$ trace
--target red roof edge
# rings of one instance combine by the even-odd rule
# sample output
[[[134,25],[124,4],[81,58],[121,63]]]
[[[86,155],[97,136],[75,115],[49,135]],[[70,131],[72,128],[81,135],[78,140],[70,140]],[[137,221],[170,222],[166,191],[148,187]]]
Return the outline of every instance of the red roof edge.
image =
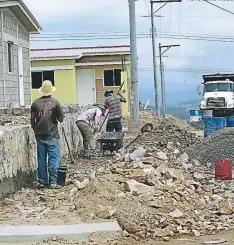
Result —
[[[48,50],[46,51],[53,50],[66,50],[81,49],[88,49],[103,48],[125,48],[129,47],[130,49],[130,45],[117,45],[115,46],[95,46],[91,47],[93,46],[85,47],[79,47],[63,48],[57,48],[41,49],[31,49],[31,51],[44,51]]]

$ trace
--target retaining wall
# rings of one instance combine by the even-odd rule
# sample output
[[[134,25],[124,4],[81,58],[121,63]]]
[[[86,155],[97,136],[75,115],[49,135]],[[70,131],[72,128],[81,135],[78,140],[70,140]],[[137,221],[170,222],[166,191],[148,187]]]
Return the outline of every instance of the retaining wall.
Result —
[[[22,187],[31,186],[36,179],[37,161],[36,146],[36,142],[33,130],[32,130],[30,125],[23,126],[17,126],[9,128],[5,128],[4,130],[0,131],[0,198]],[[81,150],[82,150],[83,140],[80,132],[77,128],[72,117],[68,119],[65,119],[63,123],[59,125],[61,148],[61,156],[63,162],[68,156],[68,149],[66,144],[64,135],[62,133],[61,127],[64,127],[69,145],[74,156],[78,156]]]
[[[36,143],[34,133],[30,125],[20,125],[16,126],[13,124],[7,124],[4,126],[0,126],[0,198],[17,190],[22,187],[32,186],[32,184],[36,179],[37,164]],[[65,130],[66,136],[74,159],[78,158],[83,148],[83,138],[75,123],[76,116],[92,106],[83,107],[75,106],[67,106],[62,108],[66,116],[63,123],[59,124],[61,151],[61,164],[69,162],[70,159],[68,154],[68,150],[64,136],[62,132],[62,126]],[[23,115],[28,114],[26,117],[29,118],[29,109],[23,109],[19,108],[13,109],[0,109],[0,116],[4,114],[8,114],[19,115],[13,118],[14,120],[19,121],[23,110]],[[104,123],[103,132],[105,129],[105,125]]]

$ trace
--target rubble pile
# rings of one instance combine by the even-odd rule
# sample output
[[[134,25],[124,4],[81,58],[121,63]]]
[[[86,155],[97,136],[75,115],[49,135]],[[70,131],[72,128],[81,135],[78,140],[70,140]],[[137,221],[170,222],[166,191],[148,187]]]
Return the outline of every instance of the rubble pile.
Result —
[[[234,187],[231,181],[224,182],[215,180],[213,170],[198,160],[196,152],[192,156],[191,151],[202,151],[200,140],[192,133],[165,120],[157,120],[157,126],[152,132],[148,133],[131,146],[131,152],[118,152],[114,158],[101,158],[93,162],[83,160],[70,167],[67,185],[60,190],[51,190],[23,189],[12,197],[0,202],[0,223],[23,224],[72,224],[82,222],[91,222],[95,220],[117,219],[123,231],[122,235],[127,239],[132,238],[137,240],[148,238],[170,241],[171,238],[185,235],[200,236],[234,228]],[[188,154],[184,151],[189,145],[195,143],[198,148],[190,146]],[[203,147],[209,146],[209,138]],[[216,142],[214,137],[214,141],[211,146]]]
[[[158,119],[157,124],[153,130],[142,137],[135,143],[129,148],[134,149],[140,146],[144,145],[144,146],[148,152],[153,152],[158,150],[159,149],[163,150],[165,152],[172,152],[176,149],[182,150],[197,142],[200,142],[199,138],[197,138],[196,134],[188,131],[178,126],[172,124],[166,120],[159,120]]]
[[[200,161],[205,164],[209,164],[214,165],[214,161],[219,158],[227,158],[231,159],[234,164],[234,153],[233,149],[234,141],[234,129],[232,128],[225,128],[221,130],[220,130],[213,134],[203,139],[199,142],[195,144],[190,146],[186,151],[191,158],[196,158]]]
[[[142,157],[130,162],[125,161],[126,154],[122,154],[122,159],[117,158],[113,160],[108,160],[106,166],[93,171],[88,177],[73,177],[65,188],[61,190],[23,190],[12,198],[1,202],[1,217],[0,222],[14,222],[46,224],[56,223],[63,224],[85,222],[92,222],[92,220],[102,220],[116,218],[123,230],[124,237],[130,237],[138,239],[145,238],[162,239],[167,241],[174,237],[185,235],[200,236],[234,228],[234,217],[233,213],[234,197],[234,188],[231,182],[216,182],[212,171],[195,160],[190,160],[186,154],[174,154],[174,162],[170,161],[168,155],[158,152],[157,157],[147,153],[147,157]]]

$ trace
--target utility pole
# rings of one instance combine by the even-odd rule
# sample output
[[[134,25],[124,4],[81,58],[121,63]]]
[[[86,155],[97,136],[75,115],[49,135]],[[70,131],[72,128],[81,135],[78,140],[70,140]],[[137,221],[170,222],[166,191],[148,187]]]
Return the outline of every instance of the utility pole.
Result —
[[[160,64],[160,68],[161,82],[161,86],[162,102],[163,111],[162,115],[164,119],[165,118],[166,108],[166,103],[165,96],[166,98],[165,86],[164,82],[165,82],[163,78],[163,71],[162,56],[164,53],[172,47],[177,47],[181,45],[169,45],[161,46],[161,43],[159,43],[159,48]],[[167,49],[162,52],[162,50],[163,48],[165,48]]]
[[[130,45],[131,65],[131,121],[131,126],[132,130],[136,129],[137,130],[139,122],[139,94],[138,73],[138,61],[137,52],[136,31],[136,26],[135,5],[135,0],[128,0],[129,2],[129,13],[130,33]]]
[[[163,85],[163,89],[164,95],[163,93],[164,100],[164,104],[163,102],[164,107],[163,110],[165,113],[166,114],[167,113],[166,100],[166,90],[165,85],[166,87],[165,82],[165,75],[164,77],[165,74],[164,65],[162,62],[162,71],[163,69],[162,75]]]
[[[155,98],[155,102],[156,116],[160,116],[159,98],[158,93],[158,89],[157,72],[157,66],[156,51],[156,47],[155,43],[156,33],[154,23],[154,14],[153,3],[151,0],[151,30],[152,42],[153,58],[154,76],[154,82]]]
[[[154,14],[164,7],[167,3],[180,2],[183,0],[152,0],[150,1],[151,5],[151,28],[152,44],[153,58],[154,76],[154,81],[155,97],[156,115],[156,116],[160,116],[160,112],[159,99],[158,90],[157,71],[156,48],[155,43],[156,31],[154,23],[154,17],[160,17]],[[155,12],[154,9],[154,3],[164,3],[163,5],[159,7]]]

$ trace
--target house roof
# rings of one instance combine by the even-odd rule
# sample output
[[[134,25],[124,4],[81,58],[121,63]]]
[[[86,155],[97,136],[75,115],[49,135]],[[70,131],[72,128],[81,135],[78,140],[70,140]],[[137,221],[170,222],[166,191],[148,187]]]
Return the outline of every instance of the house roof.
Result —
[[[95,56],[110,55],[129,55],[130,53],[130,46],[128,45],[124,45],[122,46],[108,46],[88,47],[64,48],[54,49],[32,49],[31,52],[31,59],[34,60],[47,60],[66,59],[79,59],[84,56],[92,56],[97,55]]]
[[[21,22],[29,32],[35,34],[39,34],[42,29],[42,28],[36,19],[27,7],[22,0],[0,0],[0,8],[9,8],[12,12]]]
[[[78,66],[94,66],[111,65],[120,65],[122,64],[122,60],[121,59],[109,60],[94,60],[92,59],[88,60],[84,60],[80,59],[82,60],[77,60],[75,65]],[[125,64],[130,64],[130,61],[125,61]]]

